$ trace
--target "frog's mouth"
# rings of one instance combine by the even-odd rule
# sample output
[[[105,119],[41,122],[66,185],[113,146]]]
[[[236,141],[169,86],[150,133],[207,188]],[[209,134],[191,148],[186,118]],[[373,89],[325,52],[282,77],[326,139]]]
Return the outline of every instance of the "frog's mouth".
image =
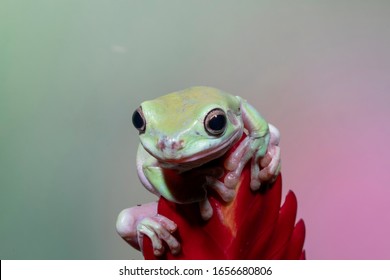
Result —
[[[156,157],[160,163],[163,168],[174,169],[182,171],[186,171],[203,165],[211,161],[221,157],[242,137],[243,131],[236,131],[231,137],[227,139],[217,147],[212,147],[188,156],[186,156],[179,158],[162,158]]]

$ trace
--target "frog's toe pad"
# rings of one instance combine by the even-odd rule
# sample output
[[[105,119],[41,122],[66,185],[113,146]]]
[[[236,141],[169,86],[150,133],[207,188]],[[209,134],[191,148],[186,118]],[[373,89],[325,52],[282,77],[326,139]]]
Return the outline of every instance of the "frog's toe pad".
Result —
[[[212,217],[213,213],[213,209],[208,199],[209,198],[205,198],[205,199],[199,202],[199,206],[200,212],[202,219],[206,221],[210,219]]]
[[[252,191],[256,191],[260,189],[261,183],[261,181],[255,178],[252,178],[250,183],[250,187]],[[260,176],[259,174],[258,178]]]
[[[241,173],[238,173],[237,170],[236,171],[232,171],[230,172],[225,176],[224,183],[225,186],[230,189],[235,189],[239,181]]]

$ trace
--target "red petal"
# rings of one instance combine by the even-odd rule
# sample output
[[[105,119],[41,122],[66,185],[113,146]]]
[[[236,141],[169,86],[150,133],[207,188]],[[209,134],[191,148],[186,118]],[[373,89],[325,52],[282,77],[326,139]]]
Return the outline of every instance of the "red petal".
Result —
[[[246,200],[240,200],[241,196],[237,196],[237,208],[244,208],[246,213],[242,213],[241,216],[237,216],[238,224],[238,231],[232,247],[233,253],[233,257],[236,259],[258,259],[267,244],[272,234],[278,217],[281,195],[281,176],[279,176],[273,186],[264,194],[258,192],[254,193],[250,191],[249,184],[241,186],[239,191],[246,192],[250,192],[250,200],[254,201],[249,209],[247,206]]]
[[[276,226],[272,237],[267,248],[264,253],[260,257],[267,259],[281,259],[285,252],[289,243],[290,237],[293,231],[296,217],[297,207],[297,202],[295,194],[291,190],[287,195],[284,203],[280,210],[278,221]]]
[[[292,235],[289,242],[289,245],[284,256],[283,255],[283,259],[287,259],[292,260],[301,259],[302,251],[303,246],[305,237],[305,225],[303,221],[304,220],[299,220],[295,227]]]

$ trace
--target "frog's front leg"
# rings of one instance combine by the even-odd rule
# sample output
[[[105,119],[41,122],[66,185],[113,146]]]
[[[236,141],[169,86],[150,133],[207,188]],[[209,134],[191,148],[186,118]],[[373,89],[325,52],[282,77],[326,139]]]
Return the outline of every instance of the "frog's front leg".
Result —
[[[161,215],[157,214],[157,202],[155,202],[146,204],[122,210],[117,219],[116,228],[119,235],[134,248],[142,251],[143,239],[145,235],[149,237],[152,243],[153,250],[155,255],[158,256],[163,254],[164,250],[163,241],[167,244],[172,254],[176,254],[180,252],[180,244],[172,234],[177,230],[177,225],[172,221]]]
[[[277,129],[266,122],[256,110],[255,108],[239,97],[236,97],[240,99],[241,105],[242,118],[244,125],[248,132],[247,136],[239,145],[235,150],[225,161],[225,168],[230,171],[225,178],[224,184],[228,187],[233,188],[237,185],[243,169],[247,162],[251,159],[251,189],[255,190],[259,189],[262,180],[270,177],[271,171],[273,176],[280,171],[273,166],[280,166],[280,147],[274,148],[279,143],[279,133]],[[271,160],[264,160],[262,165],[259,159],[264,159],[267,154]],[[267,167],[266,171],[260,170],[260,167]]]
[[[262,169],[260,170],[259,175],[260,182],[273,182],[276,178],[280,172],[281,168],[281,154],[279,144],[280,139],[280,135],[279,130],[275,127],[269,123],[270,136],[270,140],[267,151],[264,157],[260,161],[260,165]]]

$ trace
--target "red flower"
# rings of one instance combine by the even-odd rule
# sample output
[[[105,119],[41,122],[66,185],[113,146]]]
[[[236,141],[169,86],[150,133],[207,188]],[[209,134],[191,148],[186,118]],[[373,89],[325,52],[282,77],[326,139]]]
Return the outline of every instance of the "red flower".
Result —
[[[292,190],[287,194],[284,204],[280,207],[281,201],[282,179],[280,174],[272,185],[262,187],[260,191],[254,192],[250,190],[250,169],[248,164],[242,173],[241,179],[237,187],[237,193],[235,199],[229,203],[223,202],[213,191],[209,195],[209,200],[215,212],[209,221],[202,220],[197,204],[176,204],[161,197],[158,204],[158,213],[174,221],[179,226],[175,236],[181,244],[182,251],[177,255],[172,255],[166,247],[164,256],[155,258],[149,237],[144,238],[143,252],[145,259],[305,259],[305,253],[303,247],[305,236],[305,226],[302,219],[295,223],[297,208],[297,200]]]

